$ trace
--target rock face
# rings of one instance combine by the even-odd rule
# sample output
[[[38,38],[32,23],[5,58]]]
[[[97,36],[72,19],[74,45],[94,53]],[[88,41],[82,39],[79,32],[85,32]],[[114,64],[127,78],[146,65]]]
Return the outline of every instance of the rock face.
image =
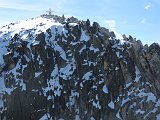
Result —
[[[143,46],[141,42],[134,39],[131,36],[127,37],[123,40],[116,39],[115,34],[107,29],[102,27],[98,23],[94,22],[92,26],[90,21],[80,21],[73,17],[66,19],[64,17],[54,16],[47,18],[46,15],[40,17],[7,25],[0,29],[0,47],[1,51],[0,62],[0,112],[1,120],[5,119],[10,120],[53,120],[51,119],[60,120],[134,120],[160,120],[160,45],[155,43],[149,46]]]

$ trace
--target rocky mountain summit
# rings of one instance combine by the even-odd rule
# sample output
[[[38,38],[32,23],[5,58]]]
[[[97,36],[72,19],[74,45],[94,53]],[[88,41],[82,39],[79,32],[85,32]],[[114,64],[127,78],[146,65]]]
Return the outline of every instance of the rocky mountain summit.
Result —
[[[68,18],[55,15],[42,15],[42,16],[24,21],[21,21],[4,26],[0,30],[0,112],[1,120],[160,120],[160,45],[156,43],[151,44],[150,46],[141,44],[141,41],[137,40],[131,36],[128,37],[124,35],[122,40],[116,38],[116,35],[111,31],[101,26],[96,22],[91,23],[88,19],[85,21],[81,21],[74,17]]]

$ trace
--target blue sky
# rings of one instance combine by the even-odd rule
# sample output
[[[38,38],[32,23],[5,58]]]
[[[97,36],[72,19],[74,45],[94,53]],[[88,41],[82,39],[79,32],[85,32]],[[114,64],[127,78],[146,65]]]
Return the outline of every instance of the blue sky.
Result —
[[[156,42],[160,44],[160,0],[0,0],[0,26],[13,22],[39,16],[39,15],[43,14],[50,8],[52,8],[55,12],[55,14],[59,14],[60,15],[64,14],[67,16],[72,16],[72,15],[79,18],[79,19],[86,20],[88,17],[92,22],[94,21],[99,22],[101,26],[103,26],[110,29],[111,30],[115,31],[119,37],[123,34],[130,35],[131,35],[136,38],[141,40],[143,44],[150,44],[154,42]]]

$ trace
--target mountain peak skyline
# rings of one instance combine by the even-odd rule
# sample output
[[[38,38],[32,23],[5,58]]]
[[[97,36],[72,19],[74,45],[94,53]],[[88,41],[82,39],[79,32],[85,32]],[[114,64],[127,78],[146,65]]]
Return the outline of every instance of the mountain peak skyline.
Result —
[[[160,45],[155,43],[154,43],[149,46],[142,44],[140,40],[135,39],[131,36],[123,35],[123,39],[118,39],[115,33],[103,27],[97,22],[92,23],[89,19],[85,20],[80,20],[74,17],[68,18],[66,19],[63,15],[43,14],[41,16],[9,24],[3,27],[0,31],[0,49],[1,53],[0,58],[0,114],[1,120],[9,119],[18,120],[50,120],[54,119],[63,120],[67,119],[72,120],[124,120],[147,119],[160,120],[160,100],[159,96],[160,88],[160,73]],[[115,23],[110,20],[111,25]],[[113,29],[114,30],[115,25],[112,25]]]
[[[54,0],[40,1],[35,0],[31,1],[23,0],[24,1],[17,0],[13,2],[14,1],[8,0],[1,0],[0,3],[0,10],[2,11],[0,14],[0,26],[2,26],[11,22],[27,19],[33,17],[38,16],[45,13],[50,8],[56,12],[54,13],[60,15],[64,14],[66,16],[74,16],[79,19],[85,20],[89,18],[91,22],[95,21],[97,22],[102,26],[108,28],[111,30],[113,30],[121,35],[126,34],[127,36],[130,35],[134,36],[136,38],[141,40],[143,44],[150,44],[154,42],[160,43],[159,42],[159,38],[160,38],[159,34],[160,30],[159,29],[160,25],[159,20],[160,22],[159,14],[160,2],[157,0],[148,0],[136,1],[132,2],[132,1],[123,0],[119,3],[115,0],[106,0],[96,1],[98,0],[92,1],[90,0],[86,2],[87,1],[81,0],[83,1],[65,0],[58,1]],[[79,4],[83,4],[80,7]]]

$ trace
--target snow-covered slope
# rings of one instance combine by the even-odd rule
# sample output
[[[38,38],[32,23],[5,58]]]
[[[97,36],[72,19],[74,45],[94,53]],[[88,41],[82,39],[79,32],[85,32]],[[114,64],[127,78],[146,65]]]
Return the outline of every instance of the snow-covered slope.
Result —
[[[46,119],[50,120],[55,119],[73,119],[80,120],[78,119],[107,120],[114,120],[151,119],[155,119],[159,120],[160,106],[160,101],[158,92],[160,92],[159,81],[160,62],[159,55],[160,48],[158,44],[154,44],[149,47],[143,45],[131,37],[132,36],[126,37],[122,40],[116,39],[114,33],[110,32],[106,29],[99,26],[99,24],[95,22],[91,25],[89,20],[85,21],[80,21],[73,17],[66,19],[64,17],[43,15],[43,16],[10,24],[5,26],[0,29],[0,49],[1,53],[0,58],[0,96],[1,118],[12,119],[16,120],[19,119],[23,120],[36,119]]]
[[[12,38],[16,35],[14,34],[18,34],[21,39],[31,42],[28,40],[32,39],[36,39],[35,38],[39,33],[44,32],[49,28],[52,26],[62,26],[62,24],[52,19],[48,19],[43,17],[37,17],[35,18],[34,18],[26,20],[19,21],[15,23],[10,23],[9,25],[3,26],[0,30],[0,38],[2,54],[6,53],[7,51],[5,46],[7,46]],[[1,63],[3,60],[1,57],[0,59]]]
[[[17,33],[24,39],[28,38],[27,37],[26,33],[27,34],[29,34],[30,31],[32,35],[34,35],[38,34],[42,32],[44,32],[49,28],[54,25],[58,26],[61,25],[62,27],[62,24],[52,19],[41,17],[38,17],[34,18],[26,20],[19,21],[15,23],[11,23],[8,25],[2,27],[1,30],[1,36],[7,35],[4,37],[12,37]]]

